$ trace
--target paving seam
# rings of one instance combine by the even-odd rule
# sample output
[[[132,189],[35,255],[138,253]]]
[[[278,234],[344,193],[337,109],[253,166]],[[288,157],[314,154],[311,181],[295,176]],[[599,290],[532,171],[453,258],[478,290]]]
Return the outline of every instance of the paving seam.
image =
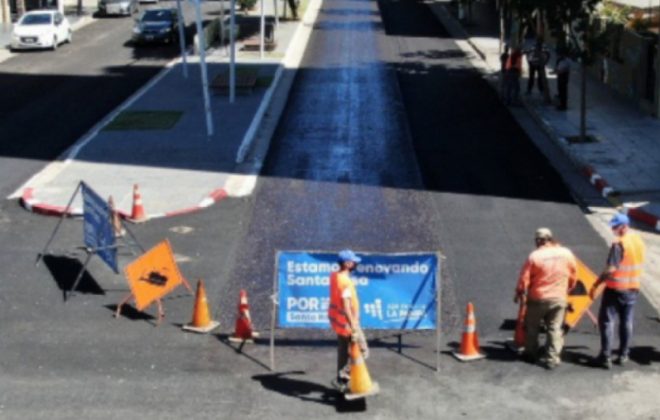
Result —
[[[571,152],[565,138],[557,133],[552,127],[523,96],[521,102],[528,113],[538,125],[559,148],[577,169],[589,179],[589,181],[612,206],[627,213],[630,217],[639,222],[643,223],[660,232],[660,217],[639,208],[629,207],[618,198],[619,193],[599,174],[595,171],[593,167]],[[499,71],[488,64],[485,53],[470,36],[461,25],[449,12],[444,5],[439,5],[442,13],[436,13],[431,9],[439,20],[457,40],[465,40],[484,63],[488,71],[483,73],[492,87],[496,88],[494,77]]]

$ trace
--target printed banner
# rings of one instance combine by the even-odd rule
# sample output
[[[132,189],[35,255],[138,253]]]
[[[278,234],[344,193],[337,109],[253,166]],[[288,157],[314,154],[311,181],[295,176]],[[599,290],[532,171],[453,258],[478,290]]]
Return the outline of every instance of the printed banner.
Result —
[[[84,218],[84,243],[88,247],[96,250],[96,254],[116,273],[119,273],[117,261],[117,250],[115,246],[115,236],[111,221],[111,211],[107,202],[103,199],[87,185],[81,181],[82,190]]]
[[[358,254],[363,260],[352,274],[360,303],[360,323],[364,329],[404,329],[411,330],[436,329],[437,295],[439,264],[436,254],[424,254]],[[336,253],[294,252],[279,252],[277,260],[277,270],[279,293],[278,326],[286,328],[330,328],[327,313],[329,302],[329,275],[339,268]]]

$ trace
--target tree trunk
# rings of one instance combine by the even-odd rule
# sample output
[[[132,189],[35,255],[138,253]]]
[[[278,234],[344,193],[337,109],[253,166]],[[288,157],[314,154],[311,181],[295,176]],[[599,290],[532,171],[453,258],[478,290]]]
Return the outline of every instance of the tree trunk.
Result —
[[[20,18],[26,11],[25,0],[17,0],[16,2],[16,6],[18,18]]]
[[[543,94],[544,104],[548,105],[551,104],[551,96],[548,82],[546,72],[546,63],[543,59],[543,64],[540,71],[538,76],[543,90]],[[539,40],[544,43],[545,41],[545,26],[544,17],[542,9],[539,9],[537,15],[537,36]]]
[[[580,137],[583,142],[586,140],[586,95],[587,73],[587,69],[583,59],[581,59],[580,66],[581,79],[580,84]]]

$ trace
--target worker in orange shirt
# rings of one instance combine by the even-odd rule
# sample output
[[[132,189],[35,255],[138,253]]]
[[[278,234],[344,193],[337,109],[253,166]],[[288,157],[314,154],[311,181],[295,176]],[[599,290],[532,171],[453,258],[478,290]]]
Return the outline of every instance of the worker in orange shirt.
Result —
[[[605,282],[606,286],[601,303],[599,315],[599,328],[601,336],[601,351],[597,361],[599,365],[607,369],[612,367],[611,359],[614,323],[617,315],[619,319],[619,353],[616,363],[620,365],[625,365],[629,358],[629,347],[632,336],[634,308],[639,294],[642,269],[645,258],[645,245],[638,234],[629,230],[630,221],[627,215],[618,213],[610,220],[609,224],[616,238],[613,242],[608,256],[606,268],[590,291],[590,295],[593,299],[596,290],[601,283]]]
[[[333,386],[341,392],[347,392],[350,376],[350,363],[349,352],[351,342],[360,343],[362,349],[366,352],[366,346],[361,345],[365,342],[359,321],[359,301],[354,283],[349,274],[356,269],[361,260],[353,251],[347,249],[339,252],[338,257],[340,269],[330,274],[330,302],[328,310],[328,315],[331,326],[338,336],[337,359],[337,375],[333,382]]]
[[[576,259],[572,252],[567,248],[560,245],[554,240],[552,232],[547,228],[538,228],[535,233],[535,241],[537,249],[531,252],[522,268],[515,293],[514,302],[518,303],[522,299],[526,299],[527,309],[525,319],[526,336],[523,357],[528,361],[535,363],[539,361],[538,348],[538,339],[541,322],[544,322],[547,328],[546,353],[543,363],[546,368],[551,370],[557,367],[561,361],[560,357],[563,344],[563,333],[562,328],[567,304],[568,292],[575,286],[577,279]]]

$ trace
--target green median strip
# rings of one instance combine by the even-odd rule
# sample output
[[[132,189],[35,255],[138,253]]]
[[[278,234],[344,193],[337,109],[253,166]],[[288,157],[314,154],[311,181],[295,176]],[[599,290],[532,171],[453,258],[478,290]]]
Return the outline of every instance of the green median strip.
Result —
[[[173,128],[182,116],[183,112],[179,111],[123,111],[112,121],[104,128],[104,131],[142,130],[167,130]]]

